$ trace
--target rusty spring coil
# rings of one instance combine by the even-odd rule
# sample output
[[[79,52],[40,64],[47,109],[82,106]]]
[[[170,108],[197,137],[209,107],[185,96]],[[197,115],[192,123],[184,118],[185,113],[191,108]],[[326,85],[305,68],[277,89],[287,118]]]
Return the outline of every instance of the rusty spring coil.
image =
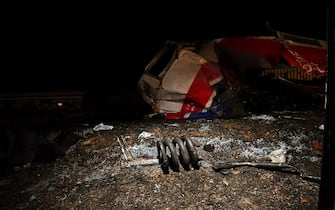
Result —
[[[173,171],[180,172],[180,164],[186,171],[190,170],[190,165],[195,169],[199,169],[198,160],[198,156],[197,151],[191,139],[185,136],[179,138],[177,137],[172,140],[165,139],[161,142],[157,142],[157,145],[159,162],[164,173],[169,173],[169,166]],[[168,153],[169,150],[169,155]]]

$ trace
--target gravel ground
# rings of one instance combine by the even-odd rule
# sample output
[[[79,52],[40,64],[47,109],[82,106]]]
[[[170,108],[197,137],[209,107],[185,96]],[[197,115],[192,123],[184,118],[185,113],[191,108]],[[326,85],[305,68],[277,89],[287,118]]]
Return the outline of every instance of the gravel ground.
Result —
[[[282,111],[265,114],[248,114],[247,116],[234,119],[205,119],[168,121],[160,119],[146,119],[139,121],[117,121],[105,122],[99,125],[109,125],[108,129],[90,132],[69,148],[63,156],[52,162],[38,162],[17,167],[2,175],[0,181],[0,209],[200,209],[317,209],[321,160],[321,150],[323,138],[323,130],[324,112],[304,111],[296,112]],[[182,168],[178,172],[171,167],[164,171],[158,161],[157,142],[168,141],[182,136],[191,139],[195,146],[198,157],[198,167]],[[238,162],[278,164],[278,156],[282,164],[297,169],[298,173],[278,167],[274,169],[251,166],[234,167],[218,170],[219,165]],[[130,156],[125,155],[128,148]],[[273,156],[274,151],[280,155]],[[126,143],[123,148],[121,142]],[[313,179],[306,179],[309,175]]]

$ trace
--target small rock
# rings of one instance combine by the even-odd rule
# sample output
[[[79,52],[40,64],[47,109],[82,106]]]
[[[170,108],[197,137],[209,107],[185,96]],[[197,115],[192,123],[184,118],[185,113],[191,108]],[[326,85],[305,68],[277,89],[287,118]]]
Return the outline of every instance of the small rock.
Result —
[[[214,145],[212,144],[208,144],[204,145],[203,149],[208,152],[213,152],[214,150]]]

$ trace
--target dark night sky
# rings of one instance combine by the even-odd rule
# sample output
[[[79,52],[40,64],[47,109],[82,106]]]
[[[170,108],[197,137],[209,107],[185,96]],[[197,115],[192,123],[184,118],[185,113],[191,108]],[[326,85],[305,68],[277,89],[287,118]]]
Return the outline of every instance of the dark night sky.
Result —
[[[120,93],[120,89],[135,90],[137,81],[143,70],[145,64],[156,52],[165,40],[187,40],[216,38],[225,36],[246,35],[266,35],[265,21],[269,20],[272,25],[279,30],[317,38],[326,39],[326,1],[297,1],[295,6],[292,1],[269,1],[265,4],[261,1],[235,1],[228,3],[224,1],[220,4],[216,1],[193,2],[191,6],[187,1],[147,1],[134,4],[128,1],[123,4],[116,4],[112,1],[96,1],[88,2],[80,0],[69,0],[52,3],[10,3],[7,9],[3,42],[5,54],[5,64],[1,70],[7,74],[1,77],[1,91],[28,91],[35,90],[39,91],[58,90],[108,90],[116,94]]]
[[[326,1],[320,1],[314,0],[301,2],[292,0],[272,1],[242,1],[236,0],[234,1],[223,1],[219,4],[220,1],[206,1],[202,3],[193,3],[192,7],[185,3],[174,4],[166,3],[146,4],[150,15],[147,15],[145,22],[148,28],[155,28],[160,32],[147,35],[145,40],[148,53],[154,45],[150,44],[156,40],[160,41],[167,39],[175,39],[179,40],[216,38],[220,37],[229,36],[260,35],[267,35],[268,33],[264,22],[269,21],[271,25],[278,30],[299,35],[323,39],[326,39],[327,9]],[[163,24],[157,25],[156,20],[157,19]],[[150,18],[155,17],[155,19]]]

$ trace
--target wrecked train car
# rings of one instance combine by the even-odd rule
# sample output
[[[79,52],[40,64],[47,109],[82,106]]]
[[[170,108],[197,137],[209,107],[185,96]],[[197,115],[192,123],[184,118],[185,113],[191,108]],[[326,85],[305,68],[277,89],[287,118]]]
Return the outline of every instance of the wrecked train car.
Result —
[[[277,31],[277,36],[247,37],[230,37],[184,43],[167,41],[165,45],[147,65],[138,83],[139,89],[143,98],[152,108],[154,113],[161,114],[167,119],[198,118],[211,118],[241,116],[250,111],[279,109],[278,103],[283,108],[288,108],[290,104],[296,106],[299,100],[309,100],[308,104],[318,106],[322,103],[325,92],[326,64],[326,41],[297,36]]]

